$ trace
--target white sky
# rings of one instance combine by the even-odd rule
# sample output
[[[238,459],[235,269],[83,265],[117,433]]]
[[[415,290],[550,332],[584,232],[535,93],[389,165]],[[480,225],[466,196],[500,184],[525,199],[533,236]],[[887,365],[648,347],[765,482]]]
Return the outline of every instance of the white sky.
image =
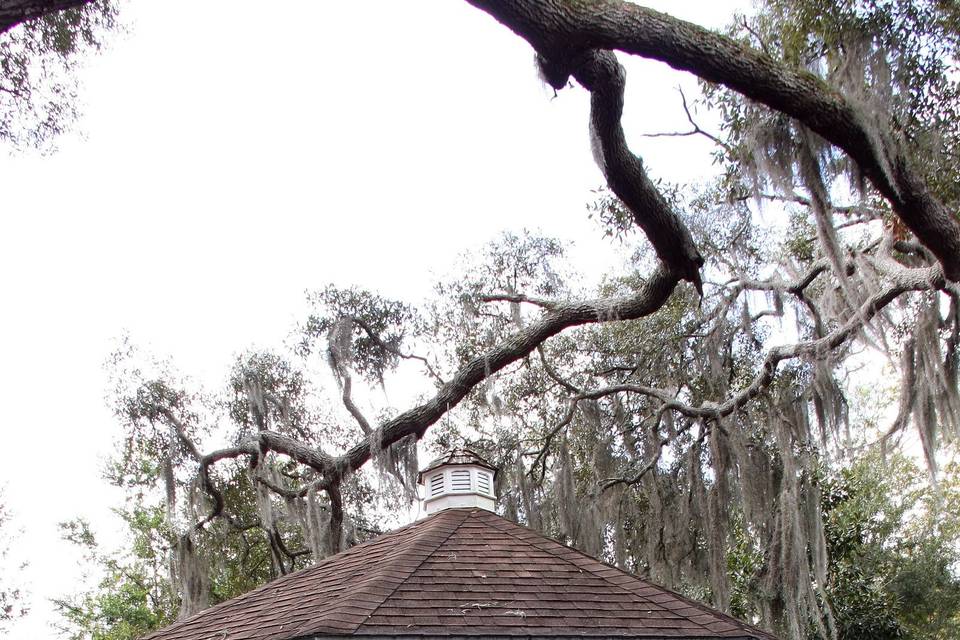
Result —
[[[591,158],[587,129],[587,96],[581,89],[565,90],[555,99],[537,80],[529,45],[464,2],[294,2],[260,3],[229,1],[137,0],[123,9],[131,30],[82,70],[86,108],[80,127],[86,136],[68,136],[54,156],[0,155],[0,182],[5,207],[0,215],[0,401],[0,432],[6,449],[0,483],[24,533],[13,546],[14,557],[31,562],[25,574],[35,611],[13,629],[13,639],[52,637],[50,598],[75,592],[82,586],[80,556],[58,538],[56,523],[83,514],[108,541],[117,529],[108,509],[120,499],[99,477],[118,431],[104,400],[107,382],[102,364],[121,334],[177,364],[179,370],[214,388],[221,384],[234,354],[250,346],[278,344],[302,315],[305,291],[331,283],[362,286],[414,301],[429,294],[434,273],[446,271],[461,251],[479,246],[503,230],[533,229],[576,241],[576,256],[594,278],[611,264],[611,252],[584,210],[602,179]],[[709,146],[699,138],[642,139],[637,133],[688,129],[675,88],[679,83],[693,96],[693,79],[658,64],[628,60],[627,128],[630,141],[655,175],[691,182],[710,172]],[[711,27],[725,24],[735,1],[710,2],[651,2],[656,7]]]

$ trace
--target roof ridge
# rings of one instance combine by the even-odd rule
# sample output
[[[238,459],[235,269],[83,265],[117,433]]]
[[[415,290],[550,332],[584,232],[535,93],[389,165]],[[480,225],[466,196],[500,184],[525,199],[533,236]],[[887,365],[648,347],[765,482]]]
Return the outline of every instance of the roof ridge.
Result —
[[[616,571],[632,579],[661,590],[694,607],[706,613],[735,624],[740,629],[754,636],[758,633],[767,638],[776,639],[773,635],[763,630],[748,624],[730,615],[706,605],[666,587],[649,581],[570,546],[564,544],[530,527],[516,523],[494,513],[497,518],[514,527],[529,531],[569,552],[573,552],[590,562],[595,563]],[[539,547],[509,531],[501,530],[506,534],[519,541],[531,547],[545,552],[565,562],[571,562],[552,550]],[[610,580],[606,577],[586,567],[589,573],[622,590],[635,595],[640,595],[633,590]],[[706,626],[700,625],[704,630],[711,631]]]
[[[303,575],[321,570],[327,565],[336,561],[342,561],[344,554],[354,554],[381,541],[384,537],[406,531],[418,525],[424,524],[428,519],[420,521],[415,521],[388,532],[383,533],[361,543],[325,557],[313,564],[279,576],[244,593],[210,606],[184,618],[176,620],[166,627],[155,630],[144,636],[140,640],[149,640],[161,632],[165,633],[182,627],[196,619],[207,616],[213,612],[217,612],[242,605],[261,592],[278,587],[289,580]]]
[[[472,512],[465,512],[459,522],[452,527],[442,540],[437,543],[433,550],[417,563],[417,565],[409,571],[405,579],[411,576],[428,560],[432,557],[447,540],[457,532],[459,528],[472,514]],[[364,625],[384,604],[388,600],[392,597],[403,583],[401,581],[391,589],[389,594],[383,597],[380,603],[360,622],[356,626],[354,630],[355,631]],[[425,519],[424,522],[429,519],[433,518],[444,512],[440,511]]]
[[[388,533],[384,537],[395,538],[394,534],[400,531],[407,531],[411,539],[404,540],[400,548],[387,558],[383,558],[371,571],[365,571],[351,578],[352,582],[358,580],[364,587],[352,594],[354,598],[363,593],[375,591],[379,586],[383,586],[384,590],[389,589],[390,595],[421,565],[425,559],[433,555],[438,547],[454,532],[466,518],[465,514],[457,520],[451,517],[450,510],[444,510],[410,524],[396,531]],[[418,553],[424,556],[413,569],[396,571],[403,579],[393,578],[397,583],[392,586],[384,575],[404,564],[405,559]],[[389,595],[376,595],[377,605],[364,614],[363,620],[353,624],[349,633],[355,633],[370,616],[375,611],[380,608]],[[306,637],[312,637],[309,628],[312,621],[306,618],[296,628],[294,638],[299,638],[306,632]],[[429,535],[436,532],[443,535],[443,540],[434,545],[429,542]],[[332,608],[332,612],[339,610],[344,606],[355,606],[349,599]],[[446,534],[442,533],[445,526],[451,528]],[[426,537],[426,544],[421,536]],[[438,526],[441,531],[435,532]],[[418,528],[420,532],[412,532]]]

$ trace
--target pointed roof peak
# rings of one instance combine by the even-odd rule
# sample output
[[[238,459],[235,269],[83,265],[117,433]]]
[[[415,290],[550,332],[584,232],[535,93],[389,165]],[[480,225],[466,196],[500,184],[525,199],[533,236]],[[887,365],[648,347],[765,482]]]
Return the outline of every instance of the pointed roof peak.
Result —
[[[223,637],[233,640],[293,640],[343,636],[405,637],[496,636],[557,638],[575,636],[646,638],[748,638],[772,640],[773,636],[688,599],[622,571],[481,508],[450,508],[326,559],[312,567],[288,575],[148,636],[149,640],[205,640]]]

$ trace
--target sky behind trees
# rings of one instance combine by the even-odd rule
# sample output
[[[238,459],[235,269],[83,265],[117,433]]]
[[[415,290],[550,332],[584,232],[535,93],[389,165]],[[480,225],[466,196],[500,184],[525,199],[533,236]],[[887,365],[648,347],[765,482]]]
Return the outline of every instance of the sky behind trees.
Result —
[[[415,3],[283,3],[268,16],[254,3],[130,2],[121,11],[130,33],[120,36],[82,71],[85,106],[79,134],[63,138],[52,156],[30,153],[0,157],[6,204],[0,238],[0,290],[6,311],[0,318],[0,348],[6,365],[0,373],[8,451],[0,476],[23,536],[13,550],[25,559],[34,613],[14,628],[13,638],[48,637],[51,609],[45,600],[76,590],[82,571],[78,554],[57,538],[56,522],[86,514],[109,542],[114,527],[108,509],[117,500],[100,478],[100,470],[118,432],[106,404],[104,361],[124,334],[210,388],[220,385],[234,353],[251,346],[269,346],[284,340],[304,309],[304,291],[331,283],[369,287],[385,295],[416,300],[429,293],[434,274],[449,269],[458,253],[486,242],[503,229],[531,228],[576,241],[575,254],[587,278],[598,278],[614,260],[598,226],[587,219],[585,206],[603,180],[589,153],[586,92],[565,90],[557,98],[537,80],[530,46],[468,5],[439,0]],[[694,93],[694,79],[641,59],[623,59],[629,74],[625,123],[632,147],[645,158],[652,175],[694,182],[710,171],[709,144],[697,138],[643,139],[639,133],[687,129],[675,87]],[[723,26],[736,3],[647,3],[707,26]]]

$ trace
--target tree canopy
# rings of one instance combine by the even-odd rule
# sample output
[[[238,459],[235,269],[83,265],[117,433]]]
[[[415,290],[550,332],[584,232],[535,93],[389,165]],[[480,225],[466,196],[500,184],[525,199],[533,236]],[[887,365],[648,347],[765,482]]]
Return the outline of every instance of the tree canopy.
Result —
[[[86,54],[101,47],[107,34],[117,30],[117,4],[112,0],[87,1],[73,0],[46,2],[31,0],[6,0],[0,3],[0,132],[0,142],[17,149],[35,148],[50,151],[58,137],[73,126],[79,115],[77,67]]]
[[[17,534],[10,510],[7,505],[2,492],[0,492],[0,577],[0,624],[0,631],[6,630],[11,622],[25,615],[29,610],[29,595],[22,583],[21,570],[23,566],[23,560],[16,552],[13,541]]]

